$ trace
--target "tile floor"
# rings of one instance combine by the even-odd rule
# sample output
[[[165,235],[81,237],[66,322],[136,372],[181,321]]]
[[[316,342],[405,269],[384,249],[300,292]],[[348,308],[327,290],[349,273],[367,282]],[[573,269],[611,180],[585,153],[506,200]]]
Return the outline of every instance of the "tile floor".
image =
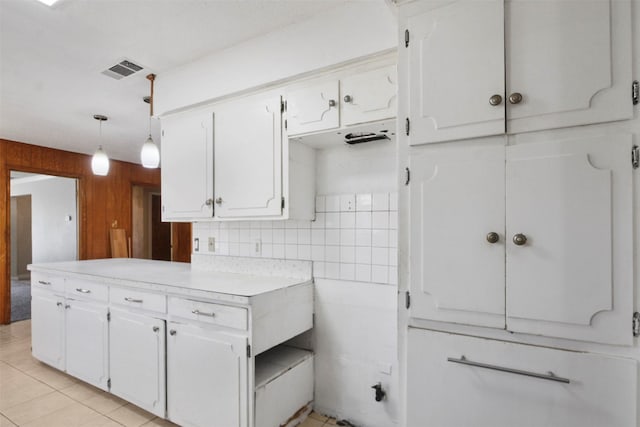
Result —
[[[31,324],[30,319],[6,325],[0,325],[0,427],[24,426],[29,427],[76,427],[143,426],[147,427],[160,426],[176,426],[121,399],[78,380],[46,365],[41,363],[32,357],[30,352],[31,336]],[[313,413],[299,427],[318,427],[336,425],[335,420]]]

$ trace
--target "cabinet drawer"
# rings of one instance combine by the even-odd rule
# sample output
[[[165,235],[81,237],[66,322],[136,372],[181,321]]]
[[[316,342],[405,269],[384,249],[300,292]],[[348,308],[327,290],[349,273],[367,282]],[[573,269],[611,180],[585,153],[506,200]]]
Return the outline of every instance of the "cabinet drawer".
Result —
[[[67,279],[65,283],[65,293],[67,297],[85,299],[103,302],[108,302],[108,286],[104,284],[82,280],[74,279]]]
[[[110,292],[110,303],[113,304],[161,313],[166,313],[166,297],[163,295],[146,292],[132,289],[124,288],[111,287]]]
[[[206,323],[246,330],[248,327],[248,316],[247,309],[243,308],[219,304],[203,302],[179,298],[170,297],[168,303],[168,310],[170,314],[174,316]]]
[[[60,292],[64,292],[65,288],[65,282],[64,277],[45,273],[35,272],[31,272],[31,284],[33,288],[38,288]]]
[[[556,426],[560,427],[599,426],[630,426],[636,424],[637,386],[637,364],[636,360],[545,348],[409,328],[407,370],[413,373],[407,378],[407,425],[412,426],[518,426]]]

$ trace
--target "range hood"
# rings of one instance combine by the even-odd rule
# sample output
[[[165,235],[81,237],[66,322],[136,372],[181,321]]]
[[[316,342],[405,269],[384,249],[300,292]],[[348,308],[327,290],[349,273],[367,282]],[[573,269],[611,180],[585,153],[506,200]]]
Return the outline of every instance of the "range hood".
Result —
[[[396,129],[396,119],[382,121],[351,126],[307,135],[291,137],[290,139],[318,149],[328,148],[347,144],[355,146],[374,143],[378,144],[395,141]]]

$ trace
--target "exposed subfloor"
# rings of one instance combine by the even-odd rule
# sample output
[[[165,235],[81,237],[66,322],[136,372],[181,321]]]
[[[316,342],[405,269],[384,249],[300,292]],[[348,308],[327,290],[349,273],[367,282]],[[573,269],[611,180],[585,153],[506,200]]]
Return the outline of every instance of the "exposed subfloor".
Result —
[[[31,340],[31,320],[27,320],[0,326],[0,427],[26,426],[61,427],[87,426],[86,427],[133,426],[176,426],[117,397],[87,384],[39,362],[31,356],[30,350]],[[335,425],[335,420],[313,413],[299,427],[319,427]]]

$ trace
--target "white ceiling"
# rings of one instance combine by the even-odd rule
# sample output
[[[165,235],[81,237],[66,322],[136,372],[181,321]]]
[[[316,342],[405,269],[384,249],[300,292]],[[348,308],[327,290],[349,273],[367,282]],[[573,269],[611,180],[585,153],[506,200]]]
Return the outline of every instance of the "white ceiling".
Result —
[[[188,63],[203,56],[310,17],[315,14],[343,4],[348,0],[61,0],[51,8],[34,0],[0,0],[0,138],[83,153],[92,154],[99,143],[99,123],[92,118],[95,113],[110,117],[102,126],[102,144],[111,158],[139,163],[139,150],[147,136],[149,107],[141,98],[149,94],[149,81],[144,77],[150,73],[160,74],[164,71]],[[124,58],[146,67],[140,72],[119,81],[100,73]],[[154,140],[159,143],[157,120],[153,120]]]

